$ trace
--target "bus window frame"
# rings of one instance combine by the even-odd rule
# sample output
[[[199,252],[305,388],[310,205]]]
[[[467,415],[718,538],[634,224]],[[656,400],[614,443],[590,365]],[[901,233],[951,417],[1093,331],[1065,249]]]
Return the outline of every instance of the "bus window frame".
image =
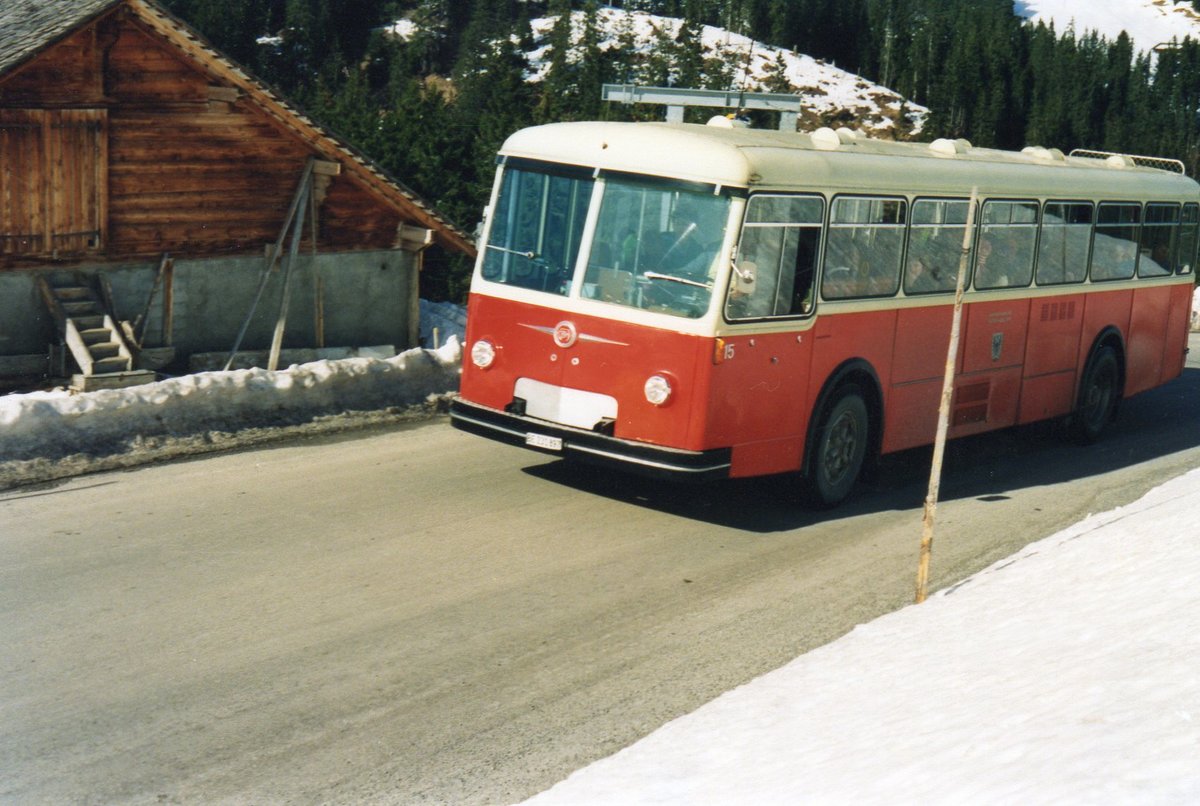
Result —
[[[1141,226],[1138,235],[1138,245],[1139,257],[1136,271],[1138,279],[1157,279],[1175,276],[1178,257],[1178,243],[1180,236],[1182,220],[1182,202],[1147,201],[1143,206]],[[1151,255],[1149,260],[1143,260],[1147,232],[1159,229],[1173,229],[1169,236],[1168,248],[1170,264],[1164,267],[1165,271],[1153,274],[1143,271],[1143,266],[1148,263],[1160,265]],[[1149,220],[1151,208],[1174,208],[1176,219],[1172,222],[1150,224]]]
[[[1090,271],[1098,202],[1091,199],[1067,199],[1049,198],[1042,203],[1039,216],[1037,249],[1035,253],[1033,282],[1035,286],[1049,288],[1085,284],[1088,280]],[[1044,237],[1046,224],[1046,208],[1053,205],[1062,206],[1087,206],[1090,210],[1090,220],[1088,224],[1087,244],[1082,276],[1077,280],[1064,280],[1060,282],[1043,282],[1038,279],[1038,273],[1045,241]],[[1084,225],[1072,224],[1062,224],[1063,228]]]
[[[1041,204],[1037,198],[1005,197],[990,197],[981,200],[972,246],[970,288],[978,292],[1010,291],[1016,289],[1028,289],[1033,285],[1036,273],[1036,260],[1041,236],[1042,218]],[[984,227],[1011,228],[1033,228],[1033,243],[1029,254],[1028,279],[1023,283],[1009,283],[983,286],[979,286],[979,249],[983,241]],[[1024,223],[990,224],[985,223],[987,207],[992,204],[1028,205],[1033,208],[1034,220],[1031,224]]]
[[[1090,284],[1099,283],[1128,282],[1138,279],[1138,263],[1140,259],[1140,234],[1143,220],[1144,203],[1139,201],[1104,200],[1096,202],[1096,212],[1093,226],[1092,247],[1090,251],[1088,274],[1088,280]],[[1094,275],[1097,237],[1101,234],[1100,211],[1106,206],[1128,207],[1138,209],[1138,219],[1133,225],[1135,229],[1134,238],[1128,242],[1134,245],[1134,266],[1129,276],[1106,277],[1096,278]],[[1128,224],[1104,225],[1110,228],[1129,226]]]
[[[821,258],[820,274],[817,280],[818,297],[821,301],[834,303],[895,298],[900,291],[906,250],[908,241],[908,225],[911,201],[908,196],[877,193],[837,193],[829,199],[827,209],[823,252]],[[896,224],[844,224],[839,227],[845,229],[886,226],[898,229],[900,234],[900,244],[893,278],[894,282],[891,290],[885,293],[868,294],[858,293],[832,297],[826,296],[825,285],[829,268],[829,256],[831,240],[835,228],[834,211],[839,201],[847,199],[892,202],[897,202],[901,205],[900,222]]]
[[[722,297],[721,314],[724,321],[731,324],[759,323],[769,321],[800,320],[812,318],[816,313],[819,294],[820,274],[826,241],[829,212],[831,208],[831,202],[824,194],[817,192],[800,192],[762,191],[748,194],[745,198],[738,230],[732,251],[735,257],[731,262],[731,269],[728,273],[728,284]],[[813,261],[810,299],[807,309],[798,313],[770,314],[759,316],[733,317],[729,316],[730,293],[739,281],[737,264],[741,259],[744,238],[748,229],[766,229],[771,227],[798,229],[816,228],[818,232],[818,241]],[[751,222],[749,218],[752,204],[756,198],[778,198],[811,199],[819,201],[821,205],[821,213],[817,223],[776,222]]]
[[[1180,224],[1180,252],[1177,257],[1176,275],[1181,276],[1194,275],[1196,262],[1200,248],[1200,203],[1194,202],[1185,202],[1182,206]],[[1190,256],[1182,254],[1182,247],[1185,233],[1184,228],[1190,224],[1192,228],[1192,248]],[[1193,214],[1193,220],[1189,222],[1185,220],[1185,216],[1190,207]]]
[[[908,224],[905,237],[904,254],[902,260],[901,283],[897,293],[902,293],[904,297],[925,297],[933,295],[950,294],[956,293],[958,272],[961,259],[963,237],[972,218],[970,197],[946,196],[918,196],[911,199],[909,205]],[[955,282],[947,289],[937,289],[926,291],[908,290],[908,265],[911,257],[912,231],[916,227],[915,216],[916,206],[922,202],[962,202],[967,208],[967,219],[961,224],[942,225],[957,227],[960,231],[955,247],[955,262],[951,270]],[[964,285],[964,290],[971,287],[973,260],[968,263],[968,272]],[[924,224],[920,226],[936,226]],[[978,209],[978,200],[975,205]]]

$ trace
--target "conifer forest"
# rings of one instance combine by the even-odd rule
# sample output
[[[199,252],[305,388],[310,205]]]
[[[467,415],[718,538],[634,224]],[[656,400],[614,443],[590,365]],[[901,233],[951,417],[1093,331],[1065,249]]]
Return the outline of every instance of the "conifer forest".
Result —
[[[622,34],[616,47],[600,48],[596,2],[497,0],[166,0],[164,4],[232,58],[366,154],[469,232],[475,227],[490,190],[497,147],[515,129],[542,122],[585,119],[662,119],[662,109],[602,103],[600,85],[610,82],[730,89],[730,65],[702,57],[698,39],[703,25],[718,26],[766,44],[793,49],[857,74],[931,110],[917,138],[963,137],[980,146],[1019,149],[1028,144],[1125,152],[1182,159],[1193,177],[1200,165],[1200,43],[1189,39],[1140,53],[1124,34],[1112,41],[1090,33],[1031,24],[1014,15],[1012,0],[625,0],[612,6],[683,19],[677,34],[651,49],[636,50]],[[425,273],[423,295],[460,301],[466,296],[467,266],[440,262]],[[557,17],[540,57],[548,67],[541,81],[529,82],[532,18]],[[708,118],[712,110],[696,110],[696,121]],[[391,27],[405,20],[404,37]]]

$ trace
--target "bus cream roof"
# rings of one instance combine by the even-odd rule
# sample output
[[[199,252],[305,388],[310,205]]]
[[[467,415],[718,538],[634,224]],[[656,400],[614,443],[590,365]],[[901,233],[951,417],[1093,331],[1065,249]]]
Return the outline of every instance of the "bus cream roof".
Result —
[[[685,124],[653,123],[579,122],[550,124],[521,130],[505,141],[501,154],[605,169],[760,190],[820,190],[928,195],[966,195],[974,185],[987,196],[1118,199],[1125,198],[1197,199],[1200,187],[1191,179],[1170,171],[1130,165],[1128,160],[1109,160],[1063,156],[1058,152],[1036,147],[1016,152],[971,147],[966,141],[936,141],[932,144],[878,140],[825,129],[812,134]]]

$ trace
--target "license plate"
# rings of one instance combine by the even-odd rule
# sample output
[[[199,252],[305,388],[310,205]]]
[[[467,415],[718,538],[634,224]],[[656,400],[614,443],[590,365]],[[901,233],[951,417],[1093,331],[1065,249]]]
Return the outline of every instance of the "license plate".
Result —
[[[525,442],[527,446],[556,451],[562,451],[562,438],[534,433],[526,433]]]

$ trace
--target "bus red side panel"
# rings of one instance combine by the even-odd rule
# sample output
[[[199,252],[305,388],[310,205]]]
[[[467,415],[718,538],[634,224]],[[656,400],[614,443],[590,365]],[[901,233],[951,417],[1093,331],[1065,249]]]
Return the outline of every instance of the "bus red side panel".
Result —
[[[753,476],[797,470],[800,466],[810,403],[807,396],[812,339],[810,333],[792,333],[727,336],[721,362],[713,368],[708,441],[713,446],[733,445],[731,476]]]
[[[1096,338],[1105,327],[1115,326],[1126,340],[1129,329],[1129,321],[1133,294],[1132,290],[1118,290],[1087,293],[1083,324],[1080,338],[1076,377],[1076,388]]]
[[[898,310],[890,376],[882,451],[888,453],[930,443],[934,440],[953,313],[952,305],[941,305],[934,307],[904,309]],[[962,356],[961,347],[956,372],[962,370]]]
[[[1164,345],[1162,383],[1175,378],[1182,373],[1186,357],[1190,314],[1194,286],[1189,283],[1171,286],[1170,312]]]
[[[1077,294],[1068,296],[1037,299],[1031,300],[1029,332],[1025,354],[1024,373],[1018,422],[1027,423],[1067,414],[1073,409],[1081,324],[1085,307],[1085,295]]]
[[[961,375],[957,378],[952,406],[949,435],[956,437],[1011,425],[1016,422],[1021,389],[1021,369],[1026,349],[1030,304],[1028,298],[975,302],[966,307],[963,334],[964,347]]]
[[[1163,374],[1163,357],[1171,304],[1171,286],[1155,286],[1135,290],[1127,346],[1126,380],[1124,394],[1129,396],[1153,387],[1159,384]]]
[[[810,410],[830,376],[844,363],[854,358],[866,361],[878,375],[884,404],[885,438],[893,417],[888,378],[892,375],[892,362],[896,337],[898,310],[883,310],[857,313],[839,313],[820,316],[813,332],[813,356],[807,397]]]

